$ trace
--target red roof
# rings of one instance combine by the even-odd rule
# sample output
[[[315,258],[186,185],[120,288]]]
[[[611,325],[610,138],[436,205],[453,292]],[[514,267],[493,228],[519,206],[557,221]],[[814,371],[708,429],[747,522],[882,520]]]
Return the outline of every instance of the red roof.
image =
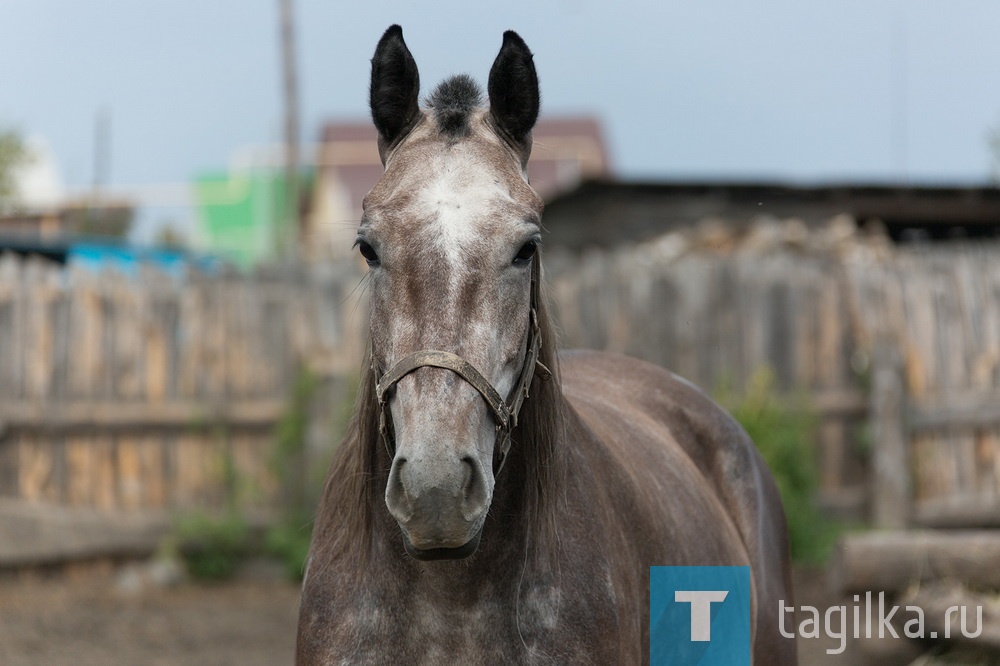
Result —
[[[590,117],[551,117],[540,119],[533,130],[534,145],[529,165],[529,177],[534,188],[546,199],[571,189],[584,179],[605,178],[610,176],[609,158],[598,119]],[[318,157],[318,166],[322,174],[320,185],[327,179],[335,179],[349,197],[351,206],[359,217],[361,200],[377,181],[382,172],[376,146],[376,132],[370,121],[356,122],[329,122],[322,129],[321,153]]]

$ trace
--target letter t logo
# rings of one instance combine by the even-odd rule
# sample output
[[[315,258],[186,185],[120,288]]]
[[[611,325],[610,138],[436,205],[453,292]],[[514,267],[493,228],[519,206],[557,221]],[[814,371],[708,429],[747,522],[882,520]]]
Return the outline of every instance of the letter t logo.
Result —
[[[728,591],[695,591],[675,590],[675,602],[691,603],[690,615],[691,621],[691,642],[706,642],[711,640],[711,603],[724,601],[728,595]]]

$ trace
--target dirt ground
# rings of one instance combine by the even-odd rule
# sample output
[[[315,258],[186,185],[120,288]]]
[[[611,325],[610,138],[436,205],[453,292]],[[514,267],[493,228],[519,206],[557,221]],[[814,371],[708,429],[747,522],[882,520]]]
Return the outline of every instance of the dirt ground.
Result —
[[[37,576],[0,580],[0,666],[94,666],[137,665],[148,666],[245,665],[278,666],[292,663],[298,603],[298,588],[274,575],[245,576],[237,582],[209,585],[181,584],[174,587],[147,586],[127,590],[120,569],[101,572],[86,571],[79,575]],[[800,603],[824,604],[827,597],[822,572],[796,572]],[[803,665],[864,663],[849,654],[834,658],[824,653],[825,644],[810,640],[800,644]]]
[[[185,583],[175,587],[125,591],[115,579],[99,575],[75,581],[64,578],[0,580],[0,663],[4,666],[149,666],[244,665],[276,666],[293,663],[299,592],[297,586],[281,581],[246,581],[206,586]]]
[[[0,666],[208,666],[278,666],[292,664],[299,595],[298,586],[284,581],[272,569],[244,575],[235,582],[212,585],[185,583],[170,587],[128,584],[119,568],[102,574],[0,577]],[[875,641],[851,641],[842,655],[830,655],[825,650],[837,647],[836,641],[825,639],[799,640],[800,663],[804,666],[889,666],[932,662],[917,659],[928,647]],[[823,608],[838,602],[828,591],[823,571],[796,571],[796,602]],[[995,664],[995,659],[966,658],[948,663]]]

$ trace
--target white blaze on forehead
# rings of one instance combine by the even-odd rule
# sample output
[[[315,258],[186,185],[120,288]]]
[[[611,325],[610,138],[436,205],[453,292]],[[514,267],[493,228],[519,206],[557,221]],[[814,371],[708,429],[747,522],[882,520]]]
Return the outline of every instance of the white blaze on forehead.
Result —
[[[421,189],[416,202],[419,217],[426,220],[428,234],[443,250],[452,270],[458,269],[462,264],[461,260],[463,249],[467,250],[477,240],[489,240],[488,231],[480,226],[483,221],[494,219],[505,214],[504,204],[512,201],[511,196],[481,163],[481,159],[474,152],[454,147],[431,169],[432,175]]]

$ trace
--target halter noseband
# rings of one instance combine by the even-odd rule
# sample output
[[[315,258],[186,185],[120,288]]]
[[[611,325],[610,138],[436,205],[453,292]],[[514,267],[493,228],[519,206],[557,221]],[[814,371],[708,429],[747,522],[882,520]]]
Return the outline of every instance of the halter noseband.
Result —
[[[463,358],[451,352],[435,350],[423,350],[412,353],[399,360],[385,374],[380,374],[372,351],[371,366],[376,378],[375,394],[379,407],[379,430],[390,456],[394,455],[393,451],[394,435],[391,416],[388,412],[389,393],[403,377],[422,367],[436,367],[452,370],[479,392],[491,410],[496,424],[496,439],[494,450],[499,452],[499,461],[494,472],[494,477],[502,470],[510,447],[510,433],[517,425],[518,414],[524,401],[528,396],[532,378],[536,374],[547,381],[552,374],[538,358],[541,342],[537,311],[539,296],[539,255],[537,251],[532,258],[531,279],[529,334],[525,359],[517,382],[505,401],[490,382],[470,363]]]

